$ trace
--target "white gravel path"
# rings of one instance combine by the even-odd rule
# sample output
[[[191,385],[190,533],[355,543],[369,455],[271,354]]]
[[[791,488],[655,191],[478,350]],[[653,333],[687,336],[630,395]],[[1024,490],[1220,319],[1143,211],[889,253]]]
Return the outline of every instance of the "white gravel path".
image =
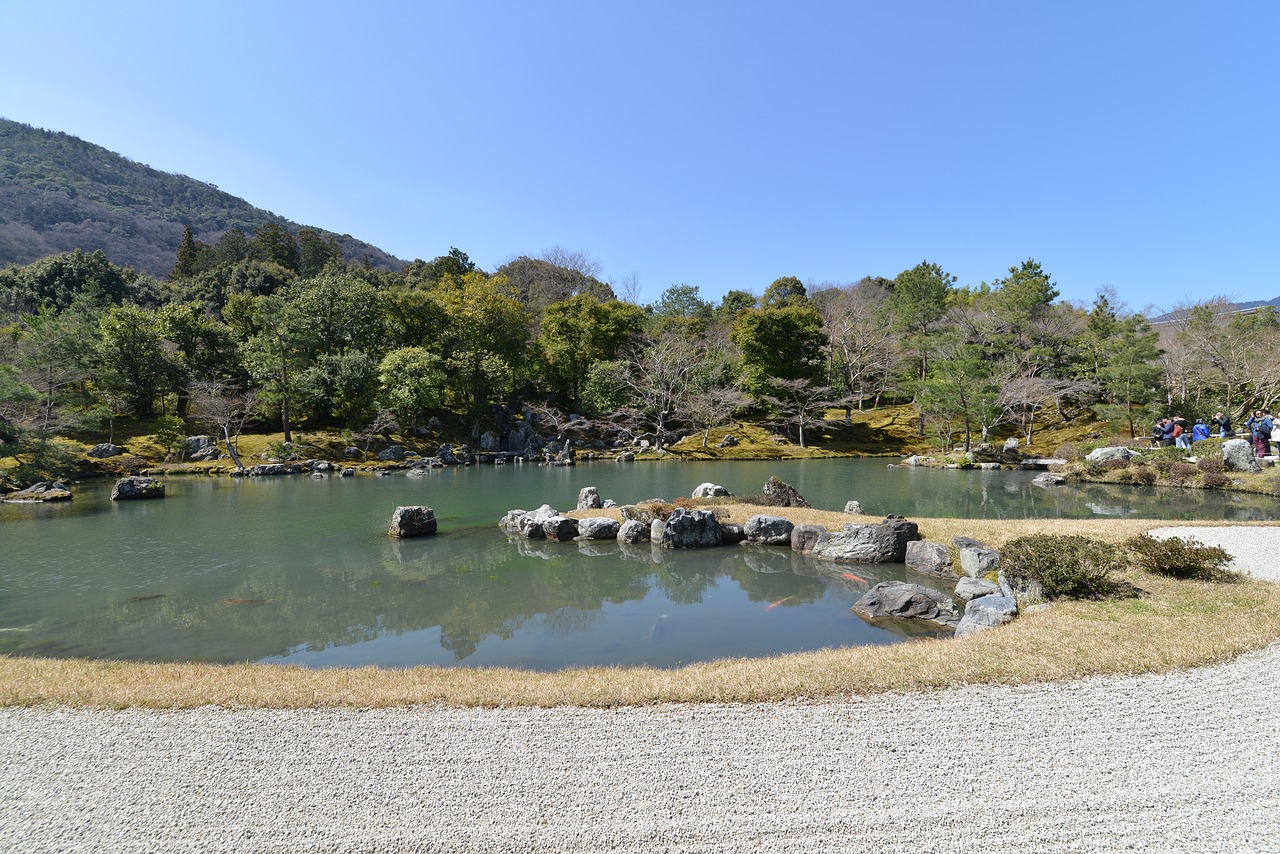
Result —
[[[1101,851],[1276,852],[1280,843],[1280,643],[1227,664],[1167,675],[1092,679],[1053,686],[981,687],[813,704],[673,705],[612,710],[458,709],[116,712],[57,709],[0,709],[0,849],[8,851],[943,851]],[[1239,567],[1280,581],[1280,528],[1175,529],[1231,550]]]

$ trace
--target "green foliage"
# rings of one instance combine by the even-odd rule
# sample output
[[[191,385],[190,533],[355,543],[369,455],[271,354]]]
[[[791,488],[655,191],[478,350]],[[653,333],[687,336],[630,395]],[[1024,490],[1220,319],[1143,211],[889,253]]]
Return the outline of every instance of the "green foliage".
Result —
[[[822,374],[824,349],[828,338],[822,330],[822,318],[816,310],[806,306],[789,306],[781,308],[750,309],[739,314],[731,333],[732,340],[741,350],[744,390],[761,397],[772,392],[775,379],[819,381]]]
[[[792,306],[806,306],[809,302],[806,288],[798,278],[791,276],[785,276],[777,279],[769,285],[761,299],[760,304],[762,308],[780,308]]]
[[[1042,585],[1046,598],[1092,599],[1112,596],[1124,589],[1114,575],[1124,568],[1123,561],[1112,544],[1084,536],[1038,534],[1012,540],[1000,549],[1000,567],[1011,583],[1025,579],[1037,581]]]
[[[174,415],[167,414],[157,417],[154,423],[153,432],[156,442],[166,453],[173,454],[180,453],[183,449],[183,444],[186,434],[186,430],[182,419]]]
[[[589,370],[596,363],[615,359],[623,347],[639,334],[645,313],[637,306],[615,300],[603,302],[588,294],[579,294],[548,307],[543,315],[538,343],[549,376],[573,404],[579,402]]]
[[[1225,581],[1238,579],[1238,575],[1226,569],[1233,559],[1229,553],[1220,547],[1210,547],[1193,538],[1172,537],[1159,539],[1144,533],[1128,540],[1125,545],[1132,554],[1136,563],[1146,571],[1181,579],[1212,581]]]
[[[1199,458],[1196,465],[1200,471],[1208,473],[1221,473],[1225,471],[1225,463],[1223,459],[1220,455],[1206,455]],[[1199,447],[1196,451],[1200,452]]]
[[[442,358],[421,347],[406,347],[390,351],[380,362],[378,370],[379,387],[378,404],[391,412],[402,425],[414,427],[425,421],[429,411],[440,407],[445,379]]]

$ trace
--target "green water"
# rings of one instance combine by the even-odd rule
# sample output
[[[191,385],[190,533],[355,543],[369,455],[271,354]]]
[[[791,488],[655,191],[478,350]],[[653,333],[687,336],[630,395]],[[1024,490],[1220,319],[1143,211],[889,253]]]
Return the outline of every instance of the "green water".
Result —
[[[62,505],[0,505],[0,653],[173,661],[273,661],[320,667],[374,664],[395,667],[427,664],[548,669],[593,664],[670,666],[731,656],[759,656],[836,646],[892,643],[929,629],[918,624],[871,626],[851,613],[850,606],[867,587],[887,578],[915,580],[902,566],[836,565],[774,549],[734,547],[675,552],[605,543],[512,542],[495,527],[505,510],[548,504],[572,510],[580,487],[591,485],[620,503],[689,494],[703,480],[723,484],[736,494],[754,493],[774,473],[795,486],[817,507],[841,510],[846,500],[859,499],[868,513],[993,518],[1115,516],[1246,520],[1276,518],[1272,499],[1211,492],[1094,486],[1041,489],[1025,473],[890,469],[879,459],[779,463],[588,464],[566,469],[519,465],[432,470],[424,477],[170,478],[166,500],[111,503],[108,483],[78,486],[74,502]],[[394,541],[384,533],[394,506],[425,503],[435,509],[442,533],[431,539]]]

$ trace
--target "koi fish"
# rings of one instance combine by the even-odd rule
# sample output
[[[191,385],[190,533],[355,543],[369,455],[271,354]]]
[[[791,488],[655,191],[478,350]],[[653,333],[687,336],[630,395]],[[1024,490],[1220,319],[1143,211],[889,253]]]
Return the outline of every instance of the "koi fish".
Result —
[[[771,611],[781,605],[795,599],[795,596],[787,596],[770,604],[766,607],[766,611]]]
[[[122,600],[121,604],[126,604],[144,602],[164,598],[168,594],[151,594],[132,597]]]
[[[842,572],[841,574],[843,578],[856,581],[865,584],[870,584],[867,580],[861,577],[851,573],[847,572]]]
[[[247,604],[264,604],[272,602],[274,600],[268,599],[234,598],[220,600],[223,604],[234,604],[238,605]]]

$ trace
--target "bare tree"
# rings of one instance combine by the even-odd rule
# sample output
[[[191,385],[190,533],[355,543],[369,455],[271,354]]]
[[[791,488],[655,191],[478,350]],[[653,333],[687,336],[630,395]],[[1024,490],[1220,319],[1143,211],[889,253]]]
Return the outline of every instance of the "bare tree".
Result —
[[[702,350],[696,342],[674,336],[666,336],[632,350],[625,360],[626,368],[622,380],[631,403],[615,414],[621,428],[634,435],[653,433],[658,451],[662,449],[674,426],[688,419],[681,409],[694,386],[695,373],[701,362]]]
[[[571,250],[559,245],[553,245],[542,252],[539,259],[560,267],[576,271],[587,277],[598,279],[603,270],[603,263],[583,249]]]
[[[683,400],[680,408],[691,423],[703,430],[702,447],[708,447],[710,429],[725,422],[737,411],[749,405],[751,399],[738,389],[730,386],[719,386],[704,390],[690,389]]]
[[[222,433],[228,451],[239,470],[245,468],[237,453],[238,438],[245,424],[252,414],[257,402],[256,392],[252,390],[243,390],[231,384],[215,380],[201,380],[192,383],[188,388],[191,402],[191,418],[200,423],[208,424]]]
[[[802,449],[806,447],[806,427],[826,423],[825,417],[812,415],[817,410],[822,410],[825,414],[825,409],[832,405],[830,386],[814,383],[806,379],[794,379],[772,378],[770,384],[777,394],[765,396],[765,401],[778,412],[781,417],[780,424],[794,424],[797,429],[799,444]]]

